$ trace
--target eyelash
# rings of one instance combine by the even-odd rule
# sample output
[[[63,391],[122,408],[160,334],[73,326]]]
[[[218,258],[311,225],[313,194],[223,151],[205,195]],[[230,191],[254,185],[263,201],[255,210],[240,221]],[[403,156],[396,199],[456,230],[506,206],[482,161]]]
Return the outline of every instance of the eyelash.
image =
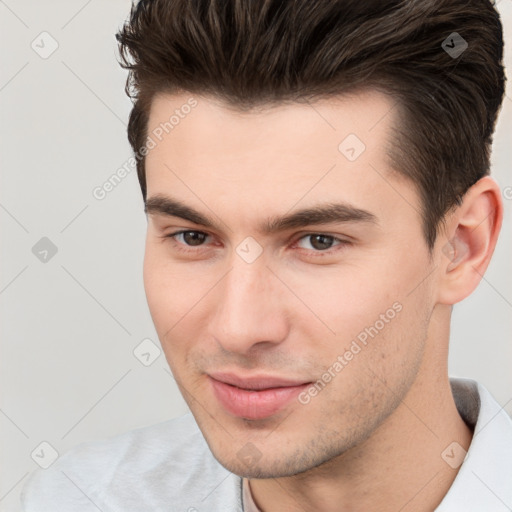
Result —
[[[294,246],[303,239],[314,236],[324,236],[330,238],[335,242],[338,242],[333,246],[325,250],[303,249],[302,250],[307,252],[314,257],[319,257],[332,255],[333,253],[343,249],[346,246],[352,244],[348,240],[339,238],[335,236],[319,232],[313,232],[302,235],[293,242],[292,246]],[[186,253],[196,253],[204,247],[203,245],[195,246],[189,246],[176,240],[176,236],[187,233],[199,233],[208,237],[212,236],[202,231],[186,229],[171,233],[165,236],[165,238],[170,238],[176,245],[179,251]]]

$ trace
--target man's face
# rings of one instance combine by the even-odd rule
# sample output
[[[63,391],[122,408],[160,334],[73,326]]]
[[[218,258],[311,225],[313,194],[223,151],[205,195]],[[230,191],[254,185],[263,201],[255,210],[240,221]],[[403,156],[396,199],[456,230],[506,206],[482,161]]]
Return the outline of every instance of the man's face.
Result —
[[[259,478],[287,476],[311,469],[363,442],[390,416],[411,387],[420,368],[434,300],[429,272],[432,265],[422,232],[419,199],[413,184],[390,170],[384,151],[395,116],[391,101],[384,95],[367,92],[333,101],[281,106],[263,112],[239,113],[197,95],[195,108],[183,108],[192,95],[158,96],[152,104],[148,132],[157,144],[146,157],[148,220],[144,273],[145,287],[150,311],[171,370],[215,457],[235,474]],[[178,109],[181,114],[165,129],[161,128]],[[189,217],[192,209],[202,217]]]

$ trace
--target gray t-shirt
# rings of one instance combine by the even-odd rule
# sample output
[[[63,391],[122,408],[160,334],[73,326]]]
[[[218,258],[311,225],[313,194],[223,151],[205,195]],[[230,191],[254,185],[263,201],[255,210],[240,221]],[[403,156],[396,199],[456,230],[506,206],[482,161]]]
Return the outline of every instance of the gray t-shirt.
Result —
[[[243,484],[242,478],[227,471],[213,456],[192,415],[188,415],[156,425],[131,431],[109,440],[82,444],[61,457],[46,470],[38,469],[30,477],[22,492],[22,504],[24,512],[247,512],[258,510],[250,495],[249,487]],[[510,512],[512,505],[512,420],[482,385],[470,380],[450,379],[457,407],[462,417],[475,431],[471,446],[454,482],[436,512]]]

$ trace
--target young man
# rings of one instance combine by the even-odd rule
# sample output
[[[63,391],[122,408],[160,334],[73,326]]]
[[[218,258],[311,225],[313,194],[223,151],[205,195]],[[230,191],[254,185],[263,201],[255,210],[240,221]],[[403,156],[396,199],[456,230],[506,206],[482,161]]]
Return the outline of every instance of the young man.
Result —
[[[492,4],[485,0],[381,1],[254,0],[250,1],[142,0],[118,36],[124,65],[130,69],[128,91],[135,101],[127,133],[135,153],[148,222],[144,275],[148,304],[167,360],[192,414],[104,442],[82,445],[33,477],[23,495],[25,511],[353,511],[504,511],[512,508],[512,421],[483,387],[474,381],[448,378],[447,361],[451,307],[473,292],[489,264],[503,218],[499,187],[488,175],[492,135],[504,92],[502,25]]]

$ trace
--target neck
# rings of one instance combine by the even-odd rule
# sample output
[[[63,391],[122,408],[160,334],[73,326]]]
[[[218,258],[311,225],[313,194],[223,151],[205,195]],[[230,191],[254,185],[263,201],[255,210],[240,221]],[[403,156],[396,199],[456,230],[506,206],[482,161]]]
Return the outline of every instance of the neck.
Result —
[[[472,440],[472,433],[457,411],[451,390],[447,370],[447,349],[441,350],[440,346],[446,347],[449,333],[445,332],[446,343],[428,341],[423,364],[416,379],[404,399],[391,415],[383,422],[365,442],[320,466],[298,475],[273,479],[254,479],[249,482],[254,501],[263,512],[286,511],[330,512],[340,510],[355,512],[378,509],[382,512],[426,512],[434,510],[445,496],[457,475],[464,452],[454,442],[467,451]],[[456,448],[446,450],[451,445]]]

